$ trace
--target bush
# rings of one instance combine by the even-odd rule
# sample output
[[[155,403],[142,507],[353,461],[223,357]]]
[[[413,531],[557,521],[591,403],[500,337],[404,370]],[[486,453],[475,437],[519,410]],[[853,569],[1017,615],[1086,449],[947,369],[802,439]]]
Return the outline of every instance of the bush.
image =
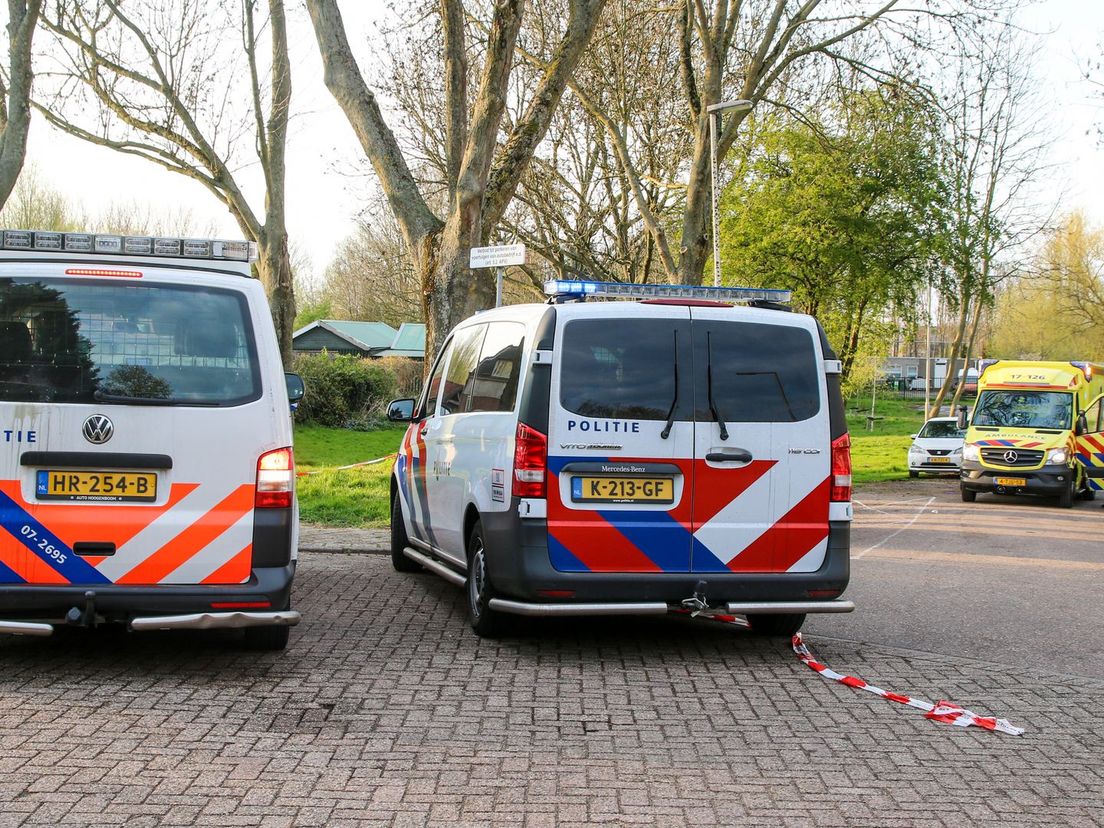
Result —
[[[396,397],[416,397],[420,394],[423,384],[423,363],[419,360],[402,357],[384,357],[373,362],[393,374],[396,380]]]
[[[350,355],[334,355],[324,352],[318,355],[305,355],[295,358],[294,369],[303,379],[306,386],[306,393],[296,412],[296,421],[300,423],[337,427],[370,428],[381,419],[387,402],[396,395],[397,382],[394,374],[374,361]]]

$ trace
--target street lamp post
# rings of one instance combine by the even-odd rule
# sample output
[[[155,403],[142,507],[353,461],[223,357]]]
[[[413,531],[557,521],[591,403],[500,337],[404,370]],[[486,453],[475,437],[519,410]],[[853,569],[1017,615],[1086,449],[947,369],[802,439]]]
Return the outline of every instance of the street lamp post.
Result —
[[[722,113],[731,110],[746,111],[751,109],[753,104],[750,100],[738,99],[719,103],[707,106],[706,110],[709,118],[710,146],[712,236],[713,247],[714,286],[720,286],[720,266],[719,227],[717,189],[718,168],[717,143]]]

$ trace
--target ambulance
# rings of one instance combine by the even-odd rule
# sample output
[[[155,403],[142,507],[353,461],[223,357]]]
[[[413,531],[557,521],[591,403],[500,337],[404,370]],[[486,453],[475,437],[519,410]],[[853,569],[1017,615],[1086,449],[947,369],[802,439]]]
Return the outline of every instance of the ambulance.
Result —
[[[420,398],[392,401],[389,418],[410,423],[394,467],[391,485],[391,553],[396,570],[429,570],[465,588],[471,625],[480,636],[501,634],[512,616],[584,616],[682,613],[742,615],[755,633],[789,636],[801,627],[807,613],[851,611],[854,603],[841,598],[849,580],[849,531],[852,514],[850,448],[839,384],[840,365],[817,321],[784,308],[789,292],[558,280],[545,285],[550,303],[510,306],[479,313],[448,334]]]
[[[1087,362],[1039,362],[988,360],[982,362],[977,397],[965,439],[960,485],[963,502],[974,502],[980,493],[1041,495],[1055,498],[1060,507],[1070,508],[1075,498],[1092,499],[1104,486],[1104,416],[1101,403],[1104,396],[1104,366]],[[959,413],[960,427],[968,424],[964,407]]]
[[[48,636],[60,625],[87,627],[116,622],[137,630],[241,628],[248,647],[277,650],[286,647],[289,627],[300,620],[289,604],[299,536],[289,404],[303,395],[302,381],[285,373],[262,284],[250,276],[251,243],[233,241],[14,230],[0,230],[0,632]]]

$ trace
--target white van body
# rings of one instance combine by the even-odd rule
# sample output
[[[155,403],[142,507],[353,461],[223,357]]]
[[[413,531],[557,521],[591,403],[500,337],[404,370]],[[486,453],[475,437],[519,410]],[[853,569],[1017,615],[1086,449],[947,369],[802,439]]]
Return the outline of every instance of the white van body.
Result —
[[[58,622],[88,626],[118,620],[136,629],[243,627],[251,644],[279,649],[299,616],[289,608],[298,534],[288,390],[266,298],[247,261],[215,258],[224,245],[240,255],[243,244],[191,240],[193,256],[124,255],[122,237],[0,231],[0,558],[0,631],[48,634]],[[36,243],[82,246],[89,239],[114,251],[108,254],[37,248]],[[158,239],[164,249],[182,240]]]
[[[624,301],[512,306],[481,313],[457,326],[444,344],[419,401],[395,401],[393,419],[412,418],[393,475],[392,557],[398,569],[425,567],[467,587],[476,631],[491,632],[491,618],[507,613],[530,615],[661,613],[683,607],[745,614],[763,632],[789,632],[810,612],[849,611],[852,603],[838,599],[847,583],[851,510],[848,443],[838,386],[838,364],[814,318],[798,314],[712,302],[667,300],[661,303]]]

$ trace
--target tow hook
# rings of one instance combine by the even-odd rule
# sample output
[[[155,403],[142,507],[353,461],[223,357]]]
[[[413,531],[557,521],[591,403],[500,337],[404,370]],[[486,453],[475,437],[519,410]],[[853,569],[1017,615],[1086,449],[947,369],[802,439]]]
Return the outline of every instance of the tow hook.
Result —
[[[94,606],[95,596],[95,592],[91,590],[85,592],[84,596],[85,600],[85,605],[83,610],[76,606],[69,609],[66,615],[66,620],[68,624],[76,626],[87,627],[96,627],[96,618]]]
[[[681,606],[690,611],[691,617],[695,617],[700,613],[708,609],[705,592],[707,585],[706,581],[700,579],[695,586],[695,591],[692,597],[681,600]]]

